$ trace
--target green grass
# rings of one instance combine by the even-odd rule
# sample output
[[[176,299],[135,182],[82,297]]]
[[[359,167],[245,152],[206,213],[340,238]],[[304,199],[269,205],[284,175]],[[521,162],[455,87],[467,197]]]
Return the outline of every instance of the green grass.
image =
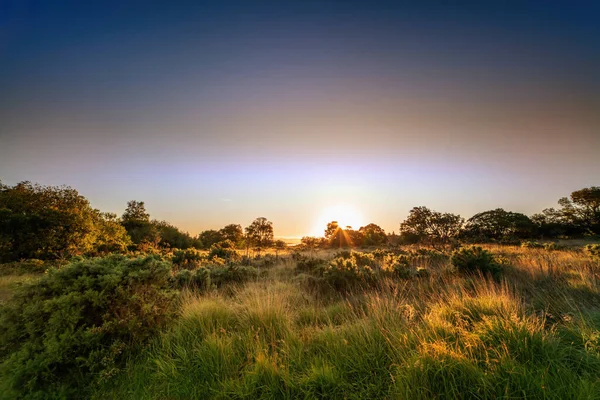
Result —
[[[187,293],[179,321],[154,341],[141,355],[130,361],[124,373],[96,398],[185,399],[340,399],[396,398],[401,399],[485,399],[489,398],[592,399],[600,397],[600,296],[596,266],[581,252],[561,251],[549,256],[542,250],[501,248],[512,266],[500,281],[450,274],[443,264],[428,279],[390,280],[376,288],[326,296],[297,282],[292,273],[282,273],[284,267],[277,267],[265,278],[249,283],[233,292]]]
[[[336,291],[323,285],[318,276],[297,269],[291,256],[287,255],[248,282],[201,290],[192,287],[182,292],[181,307],[178,318],[143,349],[129,359],[123,371],[94,392],[95,399],[486,399],[600,399],[600,265],[579,249],[554,251],[513,247],[483,246],[496,256],[503,266],[502,277],[462,274],[453,270],[449,256],[422,254],[411,258],[411,269],[426,266],[430,273],[423,277],[413,274],[408,278],[382,274],[376,284],[352,286],[351,290]],[[0,296],[10,296],[10,289],[23,277],[0,277]],[[335,255],[320,254],[327,262]]]

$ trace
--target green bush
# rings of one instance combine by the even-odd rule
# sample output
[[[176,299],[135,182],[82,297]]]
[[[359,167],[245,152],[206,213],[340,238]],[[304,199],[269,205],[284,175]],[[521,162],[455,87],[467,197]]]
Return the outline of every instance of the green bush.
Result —
[[[172,259],[172,263],[179,268],[184,269],[194,269],[198,268],[201,264],[205,257],[202,253],[195,249],[191,248],[192,249],[180,250],[175,250]]]
[[[219,258],[228,261],[236,261],[240,259],[240,255],[235,248],[235,244],[230,240],[225,240],[220,242],[213,244],[210,249],[208,257],[210,259]]]
[[[37,282],[19,288],[10,301],[2,305],[0,312],[0,391],[10,398],[46,398],[51,393],[58,398],[81,398],[84,390],[91,390],[117,373],[127,357],[175,316],[177,304],[177,292],[169,288],[170,264],[152,256],[130,259],[120,256],[84,260],[72,263],[60,269],[52,269]]]
[[[323,270],[323,281],[335,289],[341,291],[346,291],[357,286],[362,286],[372,284],[375,279],[375,273],[372,267],[367,265],[361,265],[355,257],[347,258],[340,257],[331,261],[327,267]]]
[[[322,259],[311,257],[301,256],[295,258],[297,259],[296,266],[296,272],[302,272],[315,273],[325,265],[326,261]]]
[[[220,287],[226,284],[240,284],[248,281],[252,279],[256,279],[259,275],[258,271],[255,267],[236,265],[225,265],[223,266],[214,267],[209,269],[210,273],[209,274],[210,283],[216,287]]]
[[[479,272],[483,274],[490,274],[497,278],[501,272],[501,266],[496,261],[492,253],[485,250],[478,246],[472,246],[474,247],[462,248],[453,252],[451,259],[451,263],[459,272],[469,274],[475,273]]]
[[[410,278],[411,274],[410,262],[408,257],[404,255],[397,256],[392,254],[389,254],[384,257],[382,265],[382,271],[389,273],[396,277],[405,279]]]
[[[171,280],[176,288],[192,287],[199,290],[207,289],[210,285],[210,269],[202,267],[192,271],[185,269],[179,271],[172,276]]]
[[[585,246],[585,250],[588,255],[593,259],[600,261],[600,244],[589,244]]]

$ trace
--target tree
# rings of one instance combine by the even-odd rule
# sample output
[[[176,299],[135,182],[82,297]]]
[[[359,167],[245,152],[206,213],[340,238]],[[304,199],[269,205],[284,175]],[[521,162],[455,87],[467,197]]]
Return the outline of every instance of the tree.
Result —
[[[324,238],[320,238],[308,236],[306,236],[301,238],[301,244],[303,247],[311,252],[311,255],[314,251],[314,250],[325,245],[326,241],[326,239]]]
[[[205,230],[199,234],[198,239],[201,242],[202,248],[210,250],[211,246],[224,240],[223,235],[219,231],[213,230]]]
[[[189,233],[180,231],[178,228],[165,221],[158,221],[154,220],[150,223],[157,229],[160,238],[159,245],[166,248],[170,248],[187,249],[197,244],[195,239],[190,236]]]
[[[105,213],[95,210],[95,223],[96,227],[95,234],[95,243],[96,251],[102,253],[119,253],[125,251],[132,243],[131,239],[124,228],[121,224],[116,214],[112,213]]]
[[[466,224],[464,233],[465,237],[475,240],[483,241],[494,240],[520,239],[532,237],[535,231],[535,226],[531,219],[524,214],[506,211],[500,208],[483,212],[475,215],[468,220]]]
[[[360,228],[359,231],[362,235],[363,239],[363,244],[367,246],[371,246],[382,245],[387,242],[387,237],[385,231],[380,227],[373,223],[372,223]]]
[[[324,235],[325,239],[329,240],[333,239],[332,238],[340,228],[338,222],[336,221],[332,221],[327,224],[326,230],[325,228]]]
[[[420,207],[414,207],[409,213],[407,218],[400,226],[400,232],[402,236],[412,237],[415,242],[422,241],[426,241],[435,246],[439,244],[445,245],[452,239],[458,236],[465,220],[459,215],[448,213],[442,213],[430,210],[426,207],[422,206]]]
[[[122,217],[122,224],[126,229],[134,244],[138,245],[143,242],[158,244],[160,240],[159,230],[150,222],[150,216],[146,211],[144,201],[140,201],[132,200],[127,203],[127,207]]]
[[[287,249],[287,244],[285,241],[281,240],[276,240],[273,244],[274,247],[276,251],[276,259],[278,259],[279,251]]]
[[[92,208],[88,201],[75,190],[67,186],[47,186],[35,185],[26,181],[11,187],[0,183],[0,258],[10,261],[25,258],[56,259],[93,252],[96,246],[104,246],[119,249],[123,243],[128,243],[127,237],[122,230],[115,226],[115,220],[109,215],[103,214]]]
[[[563,207],[560,211],[564,221],[574,226],[579,227],[583,231],[595,234],[600,234],[600,187],[594,186],[582,189],[572,192],[569,198],[565,197],[560,199],[558,204]]]
[[[345,230],[340,227],[337,221],[332,221],[327,224],[327,228],[325,230],[325,238],[331,247],[348,247],[357,246],[362,243],[362,235],[360,232],[352,230],[352,229],[349,225]]]
[[[241,247],[244,237],[244,233],[241,225],[237,224],[229,224],[219,230],[219,234],[226,240],[232,241],[237,247]]]
[[[259,217],[254,220],[250,226],[246,227],[246,232],[248,243],[248,245],[253,245],[259,252],[263,248],[269,247],[273,241],[273,224],[264,217]]]

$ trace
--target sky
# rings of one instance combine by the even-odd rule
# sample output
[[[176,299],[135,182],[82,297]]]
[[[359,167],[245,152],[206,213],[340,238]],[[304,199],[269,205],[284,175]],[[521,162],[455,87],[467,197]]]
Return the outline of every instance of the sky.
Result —
[[[478,212],[500,207],[529,215],[551,206],[574,190],[600,184],[600,10],[598,2],[520,1],[475,2],[279,1],[56,1],[0,0],[0,180],[7,185],[27,180],[45,185],[70,185],[87,197],[95,208],[122,214],[129,199],[144,201],[152,217],[168,221],[193,234],[235,222],[246,226],[261,215],[274,222],[275,236],[322,234],[324,221],[337,218],[336,211],[346,210],[355,224],[375,223],[392,232],[415,205],[469,217]]]

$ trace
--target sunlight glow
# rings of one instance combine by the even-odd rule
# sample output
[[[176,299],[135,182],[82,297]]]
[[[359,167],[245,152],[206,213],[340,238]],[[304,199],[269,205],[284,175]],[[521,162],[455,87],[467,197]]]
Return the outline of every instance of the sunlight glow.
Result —
[[[362,213],[355,208],[346,204],[338,204],[324,209],[317,219],[310,235],[319,237],[323,235],[328,223],[332,221],[337,221],[340,227],[344,229],[348,226],[350,226],[354,229],[358,229],[364,225],[364,219]]]

